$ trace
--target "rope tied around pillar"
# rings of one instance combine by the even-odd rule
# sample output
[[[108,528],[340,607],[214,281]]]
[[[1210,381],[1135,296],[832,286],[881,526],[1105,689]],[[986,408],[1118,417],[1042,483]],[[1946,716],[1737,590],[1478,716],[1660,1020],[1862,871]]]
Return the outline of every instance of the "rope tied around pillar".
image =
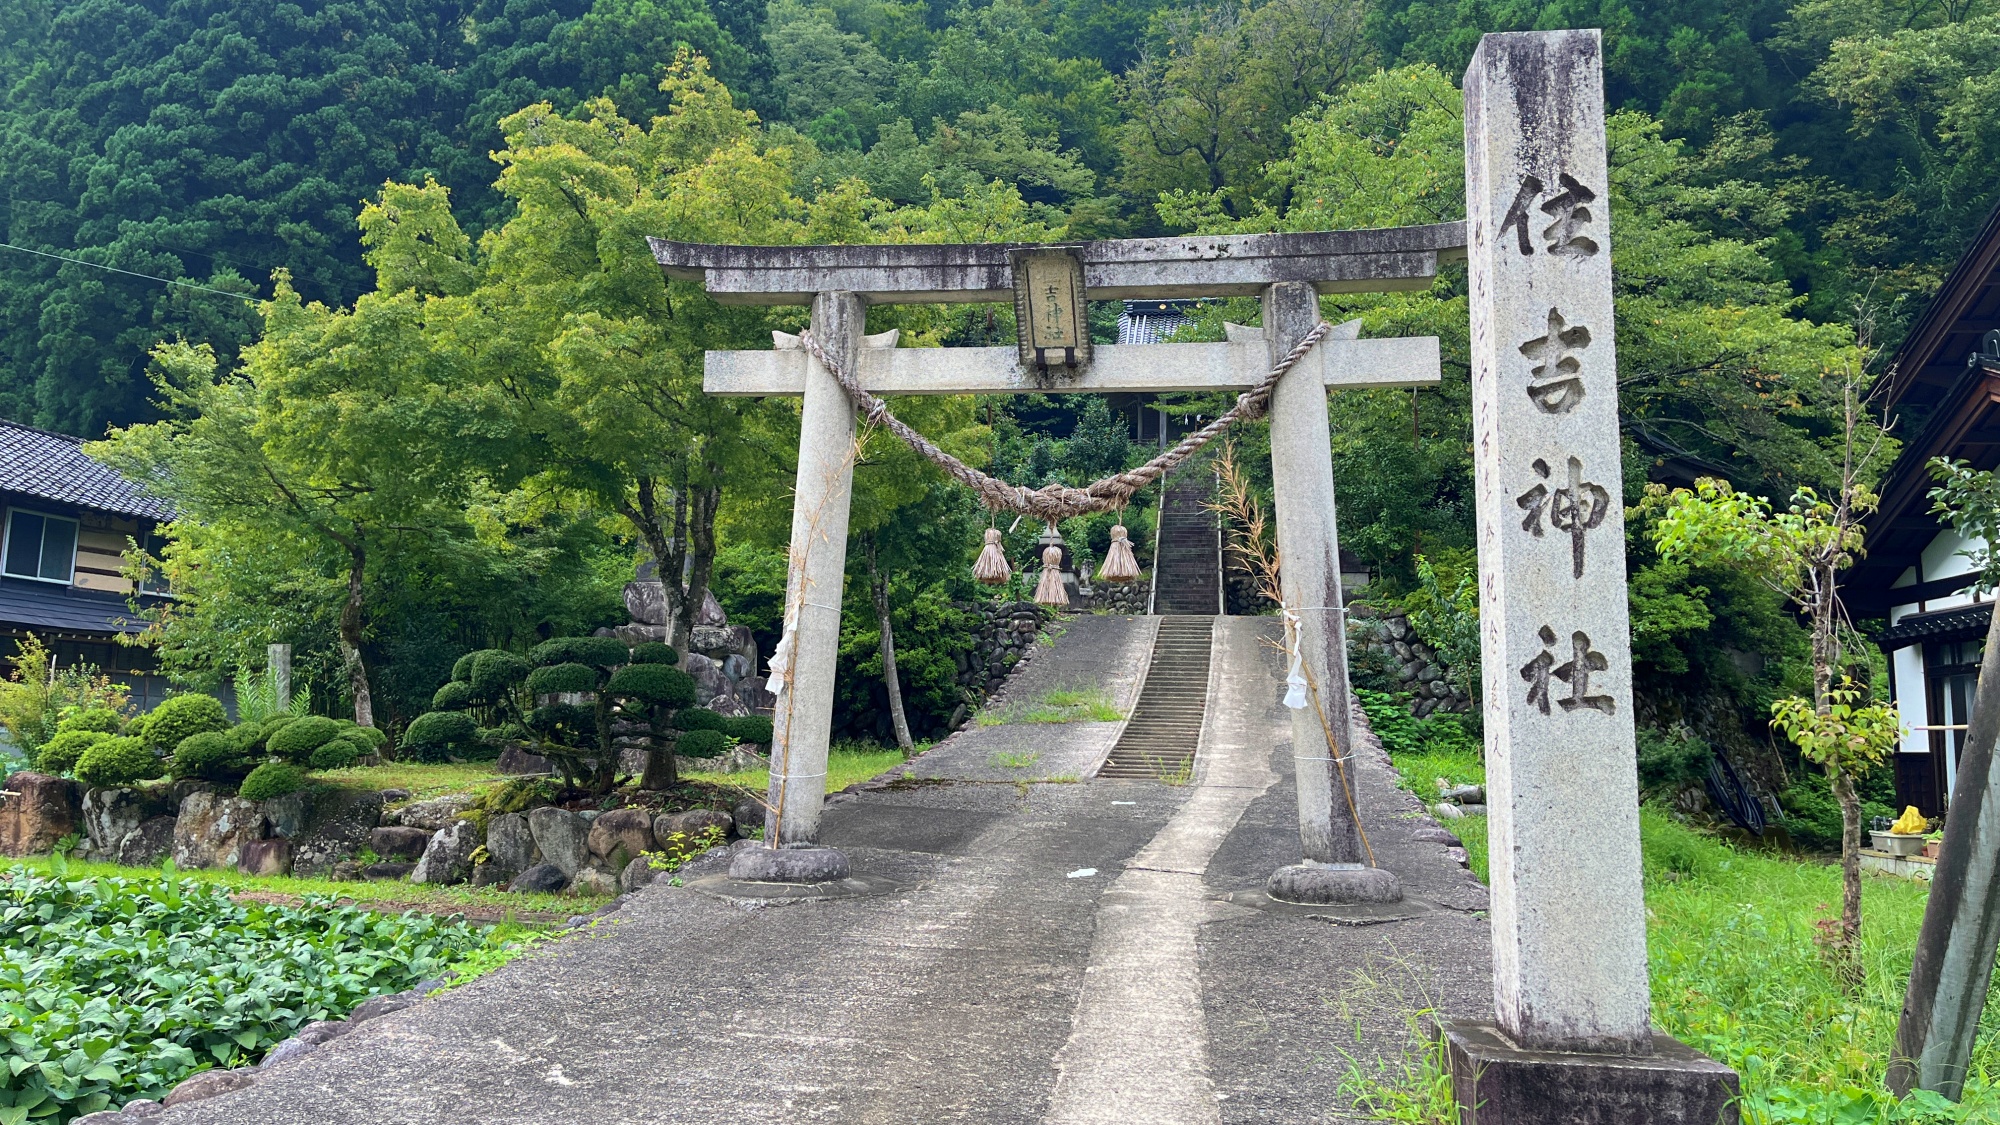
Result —
[[[1322,319],[1253,386],[1239,395],[1233,408],[1182,439],[1176,446],[1136,468],[1107,476],[1079,489],[1053,482],[1036,490],[1016,485],[980,471],[944,451],[893,414],[884,400],[861,387],[855,375],[834,360],[809,329],[799,335],[802,346],[831,374],[858,411],[871,422],[897,436],[919,454],[974,491],[988,509],[1010,511],[1052,522],[1086,514],[1123,509],[1134,494],[1161,478],[1240,420],[1253,420],[1265,414],[1278,381],[1322,339],[1333,326]]]

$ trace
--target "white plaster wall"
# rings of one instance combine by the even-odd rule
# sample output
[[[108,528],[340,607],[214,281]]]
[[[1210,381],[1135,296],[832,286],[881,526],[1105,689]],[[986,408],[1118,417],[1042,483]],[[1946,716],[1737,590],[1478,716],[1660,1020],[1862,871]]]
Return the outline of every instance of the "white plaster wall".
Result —
[[[1897,710],[1906,730],[1900,748],[1903,753],[1930,753],[1929,732],[1912,729],[1929,723],[1920,645],[1912,645],[1895,650],[1892,654]]]
[[[1931,581],[1968,573],[1973,569],[1965,554],[1981,544],[1958,534],[1954,529],[1946,528],[1939,533],[1924,550],[1920,556],[1922,581]],[[1930,603],[1935,607],[1942,607],[1940,603]]]

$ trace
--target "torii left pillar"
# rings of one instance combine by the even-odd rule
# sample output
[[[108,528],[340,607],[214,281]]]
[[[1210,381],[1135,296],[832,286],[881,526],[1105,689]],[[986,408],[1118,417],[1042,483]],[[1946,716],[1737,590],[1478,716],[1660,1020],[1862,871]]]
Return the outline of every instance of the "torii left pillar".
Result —
[[[838,849],[814,845],[825,794],[856,444],[854,407],[830,372],[810,355],[806,367],[785,610],[786,632],[792,642],[778,691],[765,827],[767,847],[739,850],[730,867],[733,878],[758,881],[821,882],[848,877],[850,865]],[[865,304],[855,293],[825,291],[814,296],[810,330],[828,354],[849,371],[854,371],[865,327]]]

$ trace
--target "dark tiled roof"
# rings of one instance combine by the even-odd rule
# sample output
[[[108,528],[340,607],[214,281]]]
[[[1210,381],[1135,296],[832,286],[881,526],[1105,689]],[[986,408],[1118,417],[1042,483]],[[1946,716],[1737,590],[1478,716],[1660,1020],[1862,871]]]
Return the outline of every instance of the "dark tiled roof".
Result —
[[[1191,312],[1201,302],[1184,300],[1126,300],[1123,305],[1118,324],[1119,344],[1151,344],[1163,342],[1175,332],[1192,322]]]
[[[1926,640],[1953,638],[1969,638],[1984,634],[1992,620],[1993,607],[1991,602],[1929,613],[1907,616],[1901,622],[1877,635],[1874,641],[1886,651]]]
[[[92,633],[97,634],[136,633],[143,627],[135,618],[124,595],[40,582],[0,578],[0,632],[31,631],[54,633]]]
[[[112,469],[88,457],[81,449],[82,439],[0,420],[0,492],[11,492],[50,501],[119,514],[165,521],[174,517],[170,504],[150,495]]]

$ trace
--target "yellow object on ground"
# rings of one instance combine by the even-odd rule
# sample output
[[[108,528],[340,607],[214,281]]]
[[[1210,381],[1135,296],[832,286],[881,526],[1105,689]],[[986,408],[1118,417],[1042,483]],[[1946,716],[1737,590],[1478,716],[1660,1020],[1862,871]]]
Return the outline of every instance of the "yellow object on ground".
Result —
[[[1924,834],[1928,829],[1928,821],[1919,812],[1915,806],[1906,806],[1904,812],[1890,827],[1891,833],[1904,834]]]

